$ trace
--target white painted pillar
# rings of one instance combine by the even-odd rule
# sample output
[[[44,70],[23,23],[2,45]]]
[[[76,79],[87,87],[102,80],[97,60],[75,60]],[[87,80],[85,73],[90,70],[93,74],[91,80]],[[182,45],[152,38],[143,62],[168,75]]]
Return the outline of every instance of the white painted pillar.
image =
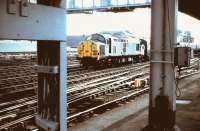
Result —
[[[178,8],[178,0],[152,0],[152,10],[151,33],[151,47],[150,70],[150,92],[149,115],[149,125],[143,130],[154,131],[173,131],[175,124],[176,101],[175,90],[175,84],[174,61],[174,47],[176,43],[177,16]]]

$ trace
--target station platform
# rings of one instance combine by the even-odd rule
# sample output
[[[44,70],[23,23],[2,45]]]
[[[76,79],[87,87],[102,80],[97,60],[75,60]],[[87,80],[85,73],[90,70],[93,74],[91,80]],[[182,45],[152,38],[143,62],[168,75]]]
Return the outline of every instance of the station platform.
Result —
[[[183,101],[179,101],[177,104],[176,119],[176,123],[178,127],[179,127],[181,131],[200,131],[200,74],[187,78],[186,78],[181,81],[179,86],[181,90],[181,96],[176,99],[181,100],[186,100],[185,102]],[[130,116],[106,128],[102,131],[139,131],[148,124],[148,109],[147,109],[140,112],[139,112],[135,115]],[[191,103],[188,102],[190,101]]]
[[[142,96],[133,101],[130,101],[130,103],[125,104],[110,111],[104,113],[98,116],[92,118],[82,123],[78,124],[68,130],[79,131],[133,131],[139,131],[146,126],[147,126],[148,122],[148,94],[146,94]],[[176,122],[177,126],[182,130],[180,131],[200,131],[200,73],[183,79],[179,82],[179,87],[181,92],[181,96],[177,97],[177,101]]]

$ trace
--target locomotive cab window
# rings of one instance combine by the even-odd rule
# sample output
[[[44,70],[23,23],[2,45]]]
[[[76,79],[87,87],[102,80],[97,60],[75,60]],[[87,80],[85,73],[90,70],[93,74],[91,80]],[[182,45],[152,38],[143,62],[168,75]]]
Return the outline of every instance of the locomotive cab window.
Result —
[[[136,50],[139,51],[140,49],[140,45],[138,44],[136,44]]]
[[[97,45],[93,43],[92,46],[92,50],[96,50],[97,49]]]
[[[105,55],[105,46],[104,45],[100,45],[100,55]]]

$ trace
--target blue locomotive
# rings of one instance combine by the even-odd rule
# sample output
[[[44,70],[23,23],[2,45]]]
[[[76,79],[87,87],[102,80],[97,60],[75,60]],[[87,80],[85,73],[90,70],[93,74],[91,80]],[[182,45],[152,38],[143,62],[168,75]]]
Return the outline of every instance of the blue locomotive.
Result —
[[[103,33],[98,33],[90,35],[86,40],[80,42],[78,46],[78,58],[83,66],[96,66],[105,65],[103,66],[112,65],[118,65],[122,64],[135,62],[144,61],[148,59],[147,50],[147,41],[134,37],[130,34],[123,34],[123,32],[101,32]]]

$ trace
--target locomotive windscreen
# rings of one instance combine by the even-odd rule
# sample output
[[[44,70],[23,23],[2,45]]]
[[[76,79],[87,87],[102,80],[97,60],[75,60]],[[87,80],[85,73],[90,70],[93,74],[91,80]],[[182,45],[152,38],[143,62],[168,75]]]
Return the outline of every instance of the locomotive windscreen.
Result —
[[[105,55],[105,46],[104,45],[100,45],[100,55]]]
[[[104,37],[102,35],[98,34],[93,34],[90,39],[96,41],[103,42],[101,43],[106,43],[106,41]]]

